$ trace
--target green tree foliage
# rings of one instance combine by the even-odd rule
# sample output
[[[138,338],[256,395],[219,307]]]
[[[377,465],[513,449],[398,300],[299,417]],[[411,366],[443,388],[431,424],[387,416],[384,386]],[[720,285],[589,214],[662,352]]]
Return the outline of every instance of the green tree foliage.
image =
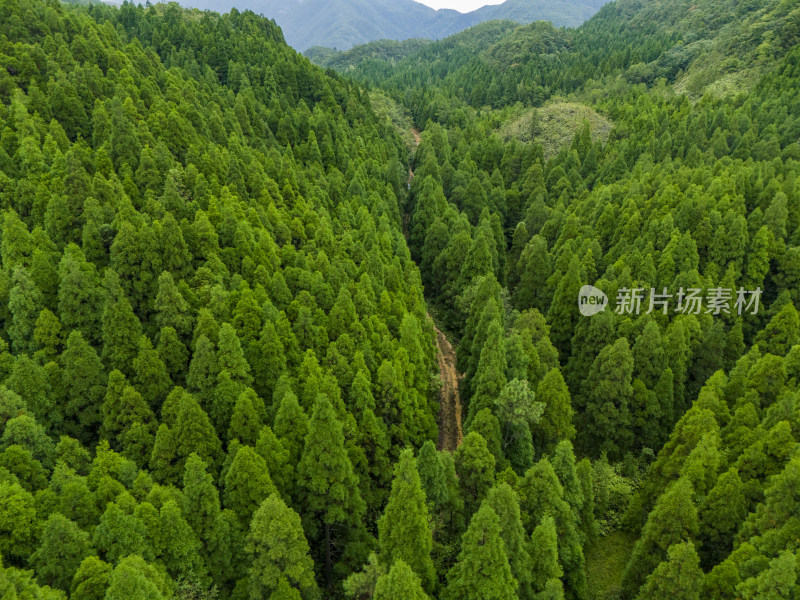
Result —
[[[562,31],[546,23],[487,23],[440,42],[405,44],[397,55],[378,45],[332,59],[348,76],[318,69],[288,47],[277,25],[247,10],[199,13],[173,5],[25,2],[0,3],[0,530],[0,596],[12,598],[159,598],[454,597],[583,599],[599,588],[597,570],[584,568],[584,548],[593,559],[624,537],[636,538],[625,573],[601,573],[623,583],[623,597],[790,598],[796,594],[800,260],[799,160],[800,82],[797,11],[790,2],[618,1],[580,27]],[[458,384],[464,439],[459,448],[437,430],[456,433],[450,403],[438,403],[437,361],[448,384]],[[587,283],[605,292],[610,304],[593,317],[583,317],[574,298]],[[714,293],[729,290],[730,303],[708,311]],[[704,306],[689,307],[686,294],[697,290]],[[650,301],[662,291],[671,297],[668,309]],[[458,342],[453,362],[443,333]]]
[[[73,330],[67,340],[65,349],[61,356],[62,373],[60,387],[66,399],[65,412],[65,432],[85,442],[93,439],[92,428],[100,423],[100,406],[105,393],[106,377],[100,360],[94,348],[90,346],[78,330]]]
[[[435,584],[435,569],[430,554],[433,542],[429,525],[428,507],[413,453],[410,449],[402,452],[395,468],[395,474],[387,505],[378,523],[378,540],[381,560],[387,569],[391,569],[399,561],[404,561],[421,580],[424,588],[432,592]]]
[[[275,595],[283,584],[298,592],[303,600],[318,598],[319,592],[314,577],[314,566],[309,554],[309,547],[302,529],[299,515],[286,505],[275,493],[265,498],[254,514],[247,539],[247,552],[253,555],[253,561],[250,571],[250,592],[251,596],[268,598]]]
[[[476,511],[494,483],[495,477],[495,457],[490,453],[484,438],[478,432],[471,432],[466,436],[454,455],[454,462],[461,496],[464,500],[465,510],[465,515],[469,517]]]
[[[165,597],[168,588],[165,579],[153,565],[149,564],[138,555],[132,555],[120,561],[109,577],[109,583],[105,598],[109,600],[119,600],[136,597],[145,600],[159,600]]]
[[[530,541],[531,571],[530,577],[533,590],[540,593],[546,590],[549,581],[559,578],[564,574],[558,559],[558,545],[556,525],[552,516],[546,515],[534,529]]]
[[[77,524],[57,512],[49,516],[43,527],[38,548],[30,557],[30,562],[34,567],[42,584],[65,590],[69,590],[74,574],[83,560],[92,552],[89,540],[89,534],[79,528]]]
[[[512,574],[503,540],[500,533],[499,519],[488,504],[483,504],[473,517],[463,539],[460,553],[456,563],[447,574],[447,586],[444,592],[444,597],[450,599],[462,597],[511,599],[516,597],[517,583]]]
[[[424,592],[419,578],[411,568],[411,567],[400,559],[397,559],[392,566],[388,573],[379,577],[376,583],[373,597],[377,600],[398,600],[402,599],[415,600],[426,600],[430,597]]]
[[[546,457],[539,460],[525,475],[521,480],[519,486],[521,501],[521,507],[528,520],[526,526],[530,530],[541,524],[546,516],[552,516],[558,532],[558,558],[564,572],[564,584],[566,596],[572,598],[583,598],[586,594],[586,579],[584,557],[578,521],[572,508],[565,498],[564,490],[550,460]],[[540,587],[545,582],[539,581]],[[531,548],[532,556],[535,549]]]
[[[746,516],[747,508],[743,484],[736,468],[733,467],[726,472],[721,474],[698,509],[700,528],[701,554],[704,564],[713,565],[720,563],[732,550],[734,536],[740,525]]]
[[[528,550],[528,540],[521,520],[518,496],[508,483],[502,482],[491,489],[484,502],[490,506],[499,518],[500,534],[503,540],[513,576],[518,581],[518,598],[533,598],[531,567],[533,563]]]
[[[545,405],[541,419],[533,429],[535,446],[545,451],[550,450],[562,439],[572,440],[576,432],[573,423],[573,412],[569,392],[561,374],[558,369],[551,369],[539,383],[536,392],[536,399]]]
[[[357,526],[366,508],[358,487],[358,480],[344,446],[344,437],[341,425],[328,398],[320,394],[315,403],[297,473],[300,479],[299,492],[304,513],[310,520],[304,527],[313,541],[312,548],[316,548],[316,556],[323,558],[326,585],[330,588],[333,580],[334,543],[345,538],[342,526]]]
[[[73,577],[71,588],[71,597],[83,600],[99,600],[106,597],[105,595],[113,567],[95,556],[89,556],[81,562]]]
[[[636,543],[624,572],[623,586],[630,593],[636,593],[651,573],[655,570],[659,563],[667,559],[667,551],[670,546],[689,540],[697,535],[698,527],[697,511],[692,499],[693,492],[690,482],[685,478],[681,478],[670,486],[659,499],[648,517],[640,538]]]
[[[226,508],[233,510],[239,518],[243,527],[250,522],[253,514],[263,500],[276,491],[264,459],[252,448],[248,446],[240,446],[235,451],[235,455],[225,475],[223,502]]]
[[[585,442],[587,448],[607,451],[609,456],[619,458],[632,445],[631,414],[631,403],[633,392],[631,381],[634,365],[634,361],[626,338],[620,338],[613,344],[608,345],[601,350],[588,373],[584,387],[588,392],[586,400],[585,409],[581,416],[586,424],[592,423],[593,438]]]
[[[648,577],[637,598],[645,599],[662,600],[679,597],[693,600],[701,598],[703,574],[699,566],[699,558],[691,541],[671,545],[667,551],[667,559],[656,567],[652,574]]]
[[[10,558],[25,559],[30,556],[37,534],[36,530],[37,524],[33,496],[16,482],[2,481],[0,485],[0,528],[1,535],[0,540],[0,554]]]

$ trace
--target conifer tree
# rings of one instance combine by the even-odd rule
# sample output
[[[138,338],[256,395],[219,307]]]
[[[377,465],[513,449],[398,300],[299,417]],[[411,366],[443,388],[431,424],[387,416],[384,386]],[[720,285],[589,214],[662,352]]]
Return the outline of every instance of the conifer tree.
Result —
[[[221,457],[221,444],[208,417],[191,394],[177,387],[162,406],[162,419],[168,423],[171,419],[174,426],[170,427],[164,422],[159,426],[150,462],[150,466],[162,475],[168,483],[176,483],[183,472],[185,461],[192,453],[196,453],[211,466],[212,470],[216,470]]]
[[[795,598],[797,590],[797,558],[791,551],[783,551],[778,556],[771,560],[768,567],[759,574],[744,581],[737,587],[737,591],[743,600],[782,600]]]
[[[539,460],[525,475],[520,481],[519,490],[523,515],[529,519],[528,528],[541,523],[545,516],[550,515],[554,518],[559,535],[558,551],[559,559],[564,571],[564,579],[565,597],[570,598],[581,599],[586,597],[586,577],[583,551],[576,518],[570,506],[564,498],[564,491],[548,458],[545,457]]]
[[[636,594],[650,573],[663,561],[667,558],[667,549],[671,546],[690,539],[697,535],[698,527],[697,511],[692,500],[693,491],[688,479],[682,477],[670,486],[658,500],[649,515],[640,537],[633,549],[623,575],[623,589],[630,595]]]
[[[659,564],[643,585],[637,599],[642,600],[672,600],[679,598],[690,600],[700,600],[702,588],[703,574],[699,566],[699,558],[691,541],[674,544],[667,549],[667,559]]]
[[[366,508],[358,487],[358,479],[345,449],[342,427],[328,398],[320,394],[316,401],[310,421],[301,458],[297,468],[301,505],[308,522],[304,527],[314,541],[318,560],[324,565],[325,580],[328,587],[332,586],[335,551],[334,545],[342,538],[341,526],[358,526]]]
[[[420,449],[417,460],[417,466],[421,485],[427,501],[434,514],[438,515],[445,509],[449,499],[449,493],[444,466],[433,442],[427,440]]]
[[[533,598],[533,593],[531,571],[533,564],[528,549],[528,545],[525,532],[521,520],[518,496],[507,482],[502,482],[494,486],[489,492],[484,502],[492,508],[499,518],[500,534],[504,542],[511,569],[512,574],[518,583],[518,597],[524,600]]]
[[[63,339],[60,320],[47,308],[42,309],[37,318],[33,334],[33,340],[37,349],[36,354],[42,356],[45,362],[56,360],[62,349]]]
[[[166,586],[163,575],[160,575],[154,566],[149,564],[141,557],[136,554],[122,559],[110,575],[108,587],[105,597],[108,600],[123,600],[131,598],[137,598],[143,600],[163,600]]]
[[[166,367],[148,337],[143,335],[139,340],[138,353],[133,362],[134,374],[133,382],[149,406],[155,410],[161,405],[172,387],[172,383],[167,372]]]
[[[207,466],[203,460],[195,454],[191,454],[186,462],[183,478],[183,513],[201,543],[201,552],[215,581],[224,579],[231,558],[226,523],[221,508],[219,495],[212,476],[207,471]]]
[[[533,531],[530,543],[531,571],[530,577],[533,590],[539,594],[545,590],[550,580],[559,578],[564,574],[558,559],[558,539],[555,521],[551,515],[546,515]]]
[[[480,356],[474,376],[470,384],[470,389],[474,391],[468,405],[468,415],[464,425],[468,427],[481,409],[492,407],[496,398],[498,398],[505,384],[506,360],[504,338],[501,324],[497,321],[493,321],[487,330],[486,341],[480,348]]]
[[[270,427],[265,425],[260,431],[255,449],[264,459],[273,480],[282,498],[288,502],[292,502],[292,493],[295,488],[294,476],[295,466],[289,462],[289,452]]]
[[[94,349],[87,342],[78,330],[73,330],[67,340],[66,347],[61,356],[62,371],[61,386],[66,399],[65,414],[67,421],[65,428],[66,432],[83,441],[89,441],[93,437],[90,432],[100,423],[99,408],[105,393],[106,379],[101,362]]]
[[[22,267],[16,267],[13,272],[12,281],[13,286],[8,294],[8,309],[11,313],[11,321],[8,327],[8,334],[11,340],[12,349],[17,353],[33,352],[34,332],[39,314],[44,305],[42,295],[35,283],[31,280],[26,269]]]
[[[244,444],[255,447],[262,429],[264,408],[263,403],[251,388],[246,388],[239,396],[233,410],[227,435],[227,439],[238,439]]]
[[[124,456],[133,460],[140,466],[145,466],[152,451],[156,429],[154,415],[139,393],[127,383],[123,374],[115,369],[109,376],[106,397],[100,409],[102,420],[100,428],[101,437],[115,441],[115,445]]]
[[[78,246],[71,244],[65,248],[63,256],[59,264],[58,275],[59,282],[58,293],[58,310],[61,323],[67,330],[78,329],[86,340],[93,343],[99,340],[101,331],[100,320],[102,313],[103,294],[96,268],[94,264],[88,262]]]
[[[407,563],[400,559],[396,559],[389,572],[379,577],[376,583],[373,598],[377,600],[429,600],[429,596],[424,591],[420,579]]]
[[[131,555],[138,555],[151,560],[155,558],[153,549],[148,537],[147,527],[137,516],[128,513],[115,502],[109,502],[94,532],[92,543],[110,563],[116,563],[125,557]]]
[[[568,356],[569,344],[575,324],[579,314],[575,309],[574,303],[581,285],[580,280],[580,270],[578,258],[573,256],[566,271],[559,281],[547,314],[547,319],[551,326],[551,333],[550,337],[562,357]]]
[[[219,334],[218,350],[216,354],[218,371],[227,371],[233,381],[245,386],[252,386],[252,378],[250,372],[250,367],[245,358],[240,341],[233,326],[229,323],[225,323],[220,327]]]
[[[186,376],[189,354],[187,349],[183,342],[179,339],[175,330],[171,327],[163,327],[158,334],[158,344],[156,349],[159,357],[164,364],[169,378],[177,385],[184,385]]]
[[[573,510],[576,522],[580,523],[580,516],[582,512],[584,501],[583,490],[578,476],[572,443],[567,440],[562,440],[556,447],[551,463],[555,472],[559,479],[564,491],[564,498]]]
[[[170,576],[176,579],[206,576],[205,567],[200,556],[200,543],[195,533],[184,518],[181,508],[175,500],[169,500],[160,508],[158,524],[159,535],[161,542],[159,551],[160,559]]]
[[[279,498],[278,494],[272,494],[263,500],[253,517],[248,536],[246,549],[247,553],[253,555],[253,561],[250,570],[250,597],[267,598],[274,597],[279,589],[284,591],[288,588],[296,591],[302,600],[313,600],[320,597],[314,575],[314,564],[309,555],[309,546],[301,526],[300,517]]]
[[[427,501],[421,485],[416,462],[410,449],[406,449],[401,454],[396,466],[389,499],[383,514],[378,521],[378,539],[381,561],[388,570],[398,560],[405,561],[420,578],[425,589],[432,592],[435,584],[435,569],[430,555],[433,541],[428,523],[429,519]]]
[[[89,556],[83,560],[78,568],[75,572],[71,584],[71,592],[70,597],[79,600],[104,600],[107,587],[113,567],[95,556]]]
[[[732,467],[726,472],[721,474],[698,508],[701,545],[701,557],[705,565],[710,566],[720,563],[732,550],[734,536],[740,525],[746,516],[747,508],[743,484],[736,468]]]
[[[15,481],[7,480],[0,480],[0,552],[7,560],[12,559],[25,560],[30,556],[36,537],[38,525],[36,517],[33,496]]]
[[[465,438],[454,454],[455,469],[458,476],[458,483],[460,490],[460,494],[464,501],[465,515],[469,517],[474,513],[494,483],[495,477],[495,461],[488,449],[486,442],[482,436],[476,432],[471,432]]]
[[[257,341],[251,342],[251,346],[255,349],[249,353],[248,359],[253,371],[254,383],[254,388],[262,397],[267,398],[271,397],[280,376],[286,371],[287,363],[282,341],[278,335],[274,325],[271,321],[265,321]]]
[[[541,418],[532,430],[535,447],[543,451],[551,451],[561,439],[571,440],[575,435],[575,429],[572,422],[573,412],[569,392],[562,375],[558,369],[554,368],[549,371],[539,383],[536,392],[536,400],[544,404],[544,411]]]
[[[206,335],[201,334],[196,341],[186,378],[187,389],[193,393],[205,403],[210,403],[215,388],[217,384],[217,378],[219,371],[214,345]]]
[[[243,527],[249,523],[254,512],[265,498],[277,491],[272,481],[264,459],[249,446],[239,446],[224,478],[224,495],[223,499],[225,507],[234,511],[238,516]]]
[[[488,504],[483,504],[472,518],[469,526],[462,540],[461,549],[456,563],[447,574],[447,585],[443,594],[444,600],[456,600],[460,598],[511,600],[517,598],[517,583],[512,574],[503,540],[501,536],[499,519]]]
[[[158,291],[155,301],[155,307],[156,313],[154,317],[155,323],[159,328],[172,327],[182,340],[188,339],[192,332],[194,323],[188,303],[176,285],[172,273],[165,271],[158,277]]]
[[[309,421],[308,417],[299,404],[294,393],[289,390],[280,399],[274,422],[274,432],[289,453],[289,464],[299,465],[309,427]]]
[[[586,447],[595,451],[606,450],[610,457],[620,458],[630,448],[632,441],[630,403],[633,391],[631,381],[634,363],[626,338],[620,338],[612,345],[608,345],[601,350],[591,367],[586,380],[584,389],[588,390],[588,398],[583,419],[587,427]]]
[[[489,408],[482,408],[475,416],[468,429],[469,432],[475,432],[481,435],[486,442],[487,447],[495,460],[496,470],[502,470],[508,464],[504,456],[502,435],[499,421]]]

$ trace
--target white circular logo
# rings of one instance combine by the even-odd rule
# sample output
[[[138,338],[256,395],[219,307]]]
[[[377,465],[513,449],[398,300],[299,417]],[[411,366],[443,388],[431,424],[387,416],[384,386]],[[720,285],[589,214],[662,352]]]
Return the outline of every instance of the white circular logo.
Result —
[[[579,290],[578,301],[579,312],[584,316],[591,316],[604,311],[608,303],[608,299],[605,293],[596,287],[589,285],[585,285]]]

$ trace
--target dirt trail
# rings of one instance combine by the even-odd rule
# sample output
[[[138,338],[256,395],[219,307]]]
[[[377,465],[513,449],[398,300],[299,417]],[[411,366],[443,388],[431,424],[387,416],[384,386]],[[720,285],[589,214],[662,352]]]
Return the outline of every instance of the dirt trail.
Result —
[[[436,334],[437,356],[442,384],[440,395],[439,436],[438,449],[443,450],[454,451],[461,443],[463,435],[461,423],[461,407],[459,395],[459,378],[456,368],[456,358],[454,349],[445,335],[434,325]]]
[[[413,137],[414,141],[414,147],[412,153],[413,158],[413,153],[419,145],[421,141],[420,133],[417,129],[413,128],[410,131]],[[413,170],[409,167],[408,187],[410,188],[414,175]]]
[[[463,436],[461,420],[461,406],[459,394],[459,376],[456,369],[456,356],[454,348],[443,332],[437,328],[435,324],[437,357],[442,385],[440,393],[439,433],[438,448],[442,450],[453,451],[461,444]],[[420,132],[415,128],[411,128],[411,133],[413,137],[415,150],[421,141]],[[404,234],[408,237],[408,224],[409,216],[406,212],[403,217]],[[414,176],[413,170],[409,168],[408,185],[409,189]],[[432,318],[428,315],[429,319],[433,322]]]

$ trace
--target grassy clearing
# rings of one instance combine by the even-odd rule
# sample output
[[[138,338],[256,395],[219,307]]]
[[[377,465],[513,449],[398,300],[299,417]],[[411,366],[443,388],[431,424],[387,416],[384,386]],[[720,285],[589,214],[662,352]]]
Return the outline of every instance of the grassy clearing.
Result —
[[[369,93],[370,104],[377,115],[382,118],[388,118],[411,152],[416,148],[415,138],[411,132],[413,126],[413,121],[406,111],[390,97],[381,91],[374,90]]]
[[[600,539],[586,550],[586,568],[590,600],[619,600],[621,596],[621,584],[623,572],[636,538],[625,531],[615,531]]]
[[[575,135],[583,127],[584,123],[589,122],[594,141],[605,141],[614,125],[611,121],[584,104],[562,101],[553,101],[540,108],[528,109],[513,116],[500,127],[500,135],[506,140],[514,138],[524,141],[535,140],[542,144],[545,157],[549,157],[557,153],[563,146],[571,143]]]

